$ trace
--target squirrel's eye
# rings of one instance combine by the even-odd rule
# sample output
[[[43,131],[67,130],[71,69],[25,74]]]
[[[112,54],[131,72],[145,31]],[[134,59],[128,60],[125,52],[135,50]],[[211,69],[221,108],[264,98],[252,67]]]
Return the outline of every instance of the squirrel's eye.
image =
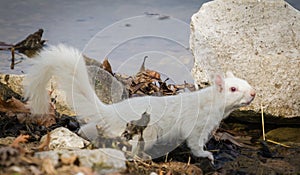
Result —
[[[235,92],[237,89],[238,88],[232,87],[230,88],[231,92]]]

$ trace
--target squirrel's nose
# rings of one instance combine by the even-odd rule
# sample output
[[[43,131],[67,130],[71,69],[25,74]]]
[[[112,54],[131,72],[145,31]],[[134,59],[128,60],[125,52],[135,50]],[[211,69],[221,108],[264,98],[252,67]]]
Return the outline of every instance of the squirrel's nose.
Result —
[[[256,93],[255,90],[251,90],[250,93],[251,96],[254,97],[255,97]]]

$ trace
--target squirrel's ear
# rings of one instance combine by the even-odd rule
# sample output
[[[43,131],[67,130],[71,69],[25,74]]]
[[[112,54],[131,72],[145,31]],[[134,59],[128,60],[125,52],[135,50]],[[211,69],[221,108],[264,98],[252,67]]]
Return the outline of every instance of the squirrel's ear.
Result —
[[[219,74],[218,73],[215,77],[215,85],[220,93],[221,92],[224,90],[224,81],[221,75]]]
[[[231,71],[227,71],[226,73],[226,77],[229,78],[234,78],[235,76],[234,75]]]

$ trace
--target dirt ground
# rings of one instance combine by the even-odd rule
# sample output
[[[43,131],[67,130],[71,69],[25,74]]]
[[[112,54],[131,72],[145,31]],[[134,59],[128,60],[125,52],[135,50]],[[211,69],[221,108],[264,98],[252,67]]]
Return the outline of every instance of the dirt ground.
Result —
[[[208,159],[193,157],[185,143],[184,143],[167,155],[150,161],[143,161],[139,160],[131,161],[127,161],[127,170],[114,174],[149,174],[154,171],[160,174],[254,174],[298,174],[300,171],[300,147],[295,143],[290,143],[291,147],[284,145],[275,144],[261,140],[261,130],[259,124],[239,123],[232,117],[230,117],[222,123],[219,130],[220,134],[229,133],[235,136],[235,143],[227,140],[221,140],[217,141],[214,136],[207,144],[207,150],[214,152],[215,162],[213,166]],[[43,146],[38,140],[49,131],[61,126],[65,127],[74,132],[78,131],[79,125],[74,117],[62,116],[56,118],[56,123],[47,128],[31,123],[21,123],[18,119],[19,115],[13,115],[9,116],[2,111],[0,119],[0,126],[1,130],[0,135],[0,174],[57,174],[61,173],[66,174],[78,172],[85,172],[85,174],[97,174],[96,170],[92,168],[83,167],[76,160],[65,163],[61,162],[58,167],[54,167],[46,160],[39,160],[33,156],[35,152],[44,150]],[[19,139],[22,133],[23,138]],[[28,138],[23,137],[28,134]]]

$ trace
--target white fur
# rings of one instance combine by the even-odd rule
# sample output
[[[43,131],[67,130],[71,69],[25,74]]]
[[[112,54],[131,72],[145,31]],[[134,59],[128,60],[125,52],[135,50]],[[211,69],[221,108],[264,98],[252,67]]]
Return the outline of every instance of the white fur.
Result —
[[[175,96],[156,97],[150,96],[133,98],[111,105],[107,105],[101,102],[97,97],[89,82],[87,71],[82,55],[78,50],[62,45],[57,45],[43,51],[37,57],[26,78],[26,96],[30,98],[32,111],[33,114],[43,114],[49,112],[48,94],[45,89],[48,81],[53,76],[57,77],[59,86],[67,93],[68,102],[78,115],[83,124],[81,128],[81,133],[91,139],[97,135],[95,124],[101,125],[110,136],[120,136],[124,130],[128,121],[139,119],[143,112],[147,111],[150,115],[150,121],[149,126],[144,130],[145,148],[149,149],[155,144],[171,143],[175,146],[182,141],[186,139],[189,147],[195,156],[207,157],[213,161],[212,152],[204,151],[203,147],[208,140],[210,133],[220,124],[221,120],[229,115],[234,110],[242,106],[249,104],[254,98],[255,92],[251,86],[244,80],[234,77],[232,73],[228,73],[229,78],[224,79],[220,76],[216,76],[214,85],[199,91],[187,93],[183,93]],[[235,87],[237,91],[231,92],[231,87]]]

